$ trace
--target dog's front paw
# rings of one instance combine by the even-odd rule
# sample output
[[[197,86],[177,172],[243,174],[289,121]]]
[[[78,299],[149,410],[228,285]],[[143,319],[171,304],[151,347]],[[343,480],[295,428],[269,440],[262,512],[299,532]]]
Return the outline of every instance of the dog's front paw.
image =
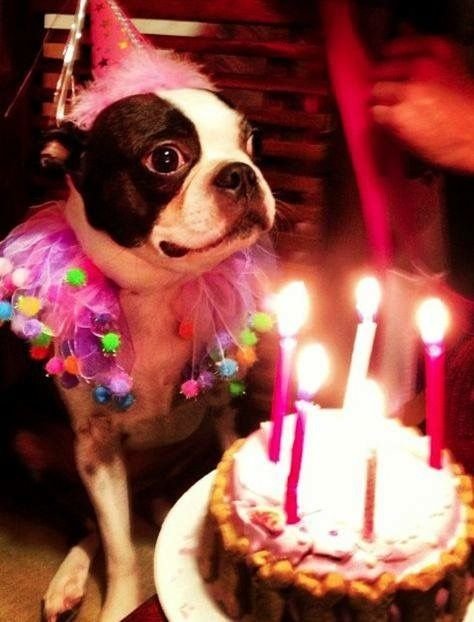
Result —
[[[45,622],[59,622],[69,619],[73,619],[74,610],[78,608],[84,596],[90,565],[97,548],[97,537],[96,533],[91,533],[82,541],[71,549],[57,571],[49,585],[43,600],[42,617]],[[71,612],[71,617],[67,616],[67,612]]]

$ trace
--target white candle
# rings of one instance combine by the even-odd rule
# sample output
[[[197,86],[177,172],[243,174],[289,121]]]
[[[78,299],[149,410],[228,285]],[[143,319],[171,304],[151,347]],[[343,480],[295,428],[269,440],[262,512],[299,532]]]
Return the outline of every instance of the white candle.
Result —
[[[373,318],[377,312],[380,301],[381,294],[379,282],[373,277],[366,277],[360,280],[356,288],[356,306],[362,319],[358,324],[352,353],[343,408],[347,410],[353,410],[356,406],[359,399],[363,384],[367,377],[376,329],[376,323]]]

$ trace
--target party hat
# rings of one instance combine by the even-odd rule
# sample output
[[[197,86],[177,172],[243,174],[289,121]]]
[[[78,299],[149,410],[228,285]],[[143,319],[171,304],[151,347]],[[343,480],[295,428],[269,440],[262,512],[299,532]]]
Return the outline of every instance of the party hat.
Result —
[[[90,28],[92,47],[92,72],[95,78],[99,77],[108,66],[118,64],[126,58],[130,51],[143,48],[151,47],[132,22],[114,0],[90,0]]]
[[[90,0],[91,37],[93,72],[94,79],[77,97],[68,119],[82,129],[89,129],[97,116],[104,108],[121,99],[134,95],[157,92],[164,90],[188,88],[215,90],[213,83],[201,70],[198,65],[169,51],[155,49],[140,33],[114,0]]]

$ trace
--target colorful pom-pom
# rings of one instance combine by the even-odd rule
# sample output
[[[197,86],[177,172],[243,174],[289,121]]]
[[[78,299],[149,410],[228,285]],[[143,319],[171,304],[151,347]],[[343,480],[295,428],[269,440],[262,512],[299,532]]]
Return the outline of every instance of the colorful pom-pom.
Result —
[[[243,382],[237,381],[233,381],[229,383],[229,390],[230,394],[234,397],[238,397],[244,395],[245,393],[245,385]]]
[[[115,376],[111,378],[107,384],[108,389],[116,396],[124,396],[129,393],[132,387],[132,379],[128,374],[124,373],[120,373]]]
[[[28,280],[30,273],[28,269],[24,268],[16,268],[11,274],[11,281],[14,286],[19,288],[24,286]]]
[[[250,326],[255,330],[262,333],[268,332],[273,329],[274,323],[274,318],[270,314],[263,312],[254,312],[250,318]]]
[[[216,338],[217,343],[219,344],[220,348],[225,350],[229,348],[233,345],[234,345],[234,340],[232,336],[226,331],[221,330],[217,333]]]
[[[3,277],[2,284],[2,288],[4,292],[9,294],[13,293],[16,288],[11,279],[11,274],[7,274]]]
[[[249,328],[245,328],[245,329],[241,331],[240,336],[239,334],[240,343],[245,346],[252,346],[256,345],[258,341],[258,337],[254,331]]]
[[[7,321],[11,319],[13,314],[13,309],[11,304],[7,301],[2,300],[1,302],[0,300],[0,320],[3,321]]]
[[[129,409],[135,402],[135,397],[131,392],[123,396],[114,396],[114,402],[118,410],[124,411]]]
[[[79,373],[79,363],[77,358],[73,355],[68,355],[64,360],[64,368],[66,372],[72,375],[78,375]]]
[[[38,337],[42,333],[43,329],[43,323],[36,319],[30,319],[25,322],[23,328],[23,333],[26,339],[34,339]],[[49,345],[49,341],[46,343],[41,343],[35,342],[34,345]]]
[[[111,399],[111,393],[107,387],[100,385],[93,389],[92,394],[94,401],[98,404],[103,405],[108,403]]]
[[[214,385],[215,381],[215,375],[211,372],[207,370],[203,370],[199,375],[197,379],[200,386],[203,390],[209,389]]]
[[[194,379],[190,379],[182,383],[180,391],[185,397],[187,399],[194,398],[198,396],[200,392],[201,387],[198,381]]]
[[[31,346],[30,351],[29,349],[30,357],[34,360],[43,360],[47,357],[49,353],[49,349],[48,347],[40,346]]]
[[[32,317],[38,314],[42,307],[42,304],[40,299],[34,296],[20,296],[17,301],[16,306],[17,310],[22,314],[27,317]]]
[[[85,271],[81,268],[75,267],[76,268],[71,268],[67,271],[64,279],[66,283],[73,287],[84,287],[87,283],[87,275]]]
[[[194,325],[192,321],[184,320],[180,322],[178,329],[178,333],[181,338],[185,340],[191,340],[194,335]]]
[[[51,375],[57,375],[61,374],[64,370],[64,365],[63,360],[59,357],[55,356],[50,359],[46,362],[45,368],[46,372]]]
[[[8,259],[4,257],[0,257],[0,277],[2,277],[8,274],[12,271],[13,267],[12,263]]]
[[[33,345],[44,346],[49,346],[52,340],[52,335],[45,331],[43,331],[33,339]]]
[[[67,389],[71,389],[75,387],[79,384],[79,380],[76,375],[70,374],[68,372],[64,372],[61,377],[61,383],[63,387]]]
[[[105,334],[101,337],[101,342],[103,351],[108,354],[115,354],[120,347],[121,343],[121,338],[119,334],[111,331]]]
[[[248,346],[244,346],[237,351],[236,355],[236,359],[241,366],[245,367],[249,367],[253,365],[257,359],[257,355],[254,347]]]
[[[229,378],[235,375],[238,370],[238,365],[237,361],[231,358],[227,357],[217,363],[218,372],[221,377],[225,378]]]

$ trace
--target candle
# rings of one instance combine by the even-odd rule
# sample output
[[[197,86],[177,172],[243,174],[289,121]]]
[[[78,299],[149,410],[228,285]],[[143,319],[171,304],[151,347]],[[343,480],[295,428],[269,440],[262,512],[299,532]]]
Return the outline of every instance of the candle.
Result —
[[[357,404],[363,384],[367,377],[376,329],[374,318],[379,306],[381,294],[379,282],[373,277],[365,277],[358,282],[356,289],[356,307],[360,314],[361,320],[358,324],[352,353],[343,408],[347,410],[353,410]]]
[[[298,504],[298,485],[300,477],[304,448],[306,418],[313,405],[310,401],[314,396],[328,375],[329,369],[329,361],[325,350],[320,344],[314,343],[304,347],[299,354],[297,365],[298,385],[296,407],[295,423],[290,465],[286,487],[284,507],[288,524],[294,524],[299,521]]]
[[[417,310],[416,319],[425,348],[425,382],[426,422],[427,434],[430,440],[429,465],[434,468],[440,469],[442,465],[442,451],[444,447],[444,418],[445,398],[444,365],[445,352],[444,343],[444,336],[449,323],[449,315],[446,307],[439,298],[429,298],[424,301]]]
[[[385,398],[378,384],[372,380],[365,380],[361,393],[360,410],[359,412],[361,420],[365,424],[364,428],[361,432],[368,452],[365,464],[365,489],[362,532],[362,538],[368,542],[372,542],[375,534],[376,485],[377,479],[378,455],[377,447],[379,431],[379,425],[382,419],[385,408]]]
[[[376,482],[377,468],[377,453],[376,449],[371,449],[366,464],[366,483],[364,505],[364,511],[362,535],[363,539],[369,542],[373,541],[374,537],[374,527]]]
[[[274,301],[274,305],[280,339],[272,402],[270,436],[268,449],[269,453],[269,459],[275,462],[279,462],[283,420],[288,408],[288,394],[292,363],[297,342],[295,337],[306,319],[309,308],[309,299],[305,285],[300,280],[288,284],[279,292]]]

